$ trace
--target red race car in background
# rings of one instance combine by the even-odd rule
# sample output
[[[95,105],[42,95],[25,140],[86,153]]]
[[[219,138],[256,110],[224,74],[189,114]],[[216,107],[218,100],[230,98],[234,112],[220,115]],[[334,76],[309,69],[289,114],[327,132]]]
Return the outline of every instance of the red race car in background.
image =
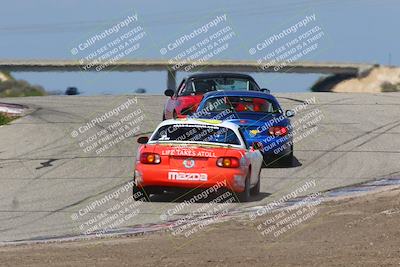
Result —
[[[133,195],[135,199],[144,197],[148,200],[150,194],[161,194],[165,191],[175,191],[184,189],[209,188],[219,184],[226,189],[236,193],[239,200],[244,202],[249,200],[251,194],[257,195],[260,190],[260,173],[263,159],[260,151],[248,145],[243,138],[243,134],[237,125],[227,121],[183,119],[177,120],[168,120],[161,123],[150,137],[140,137],[138,141],[141,145],[138,150],[134,175],[134,184]]]
[[[222,91],[226,90],[233,91],[262,91],[269,92],[269,89],[260,89],[260,88],[252,77],[244,74],[226,73],[206,73],[202,74],[195,74],[183,79],[177,90],[168,89],[164,92],[166,96],[170,97],[165,106],[163,114],[163,120],[169,119],[184,118],[191,115],[195,112],[205,93],[212,91]]]

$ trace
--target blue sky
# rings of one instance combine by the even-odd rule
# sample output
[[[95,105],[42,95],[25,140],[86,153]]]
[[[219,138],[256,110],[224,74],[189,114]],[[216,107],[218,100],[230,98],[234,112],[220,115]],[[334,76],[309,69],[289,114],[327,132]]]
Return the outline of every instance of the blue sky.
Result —
[[[358,0],[336,1],[332,0],[318,1],[307,0],[291,1],[240,1],[236,0],[213,1],[209,0],[195,1],[119,1],[89,0],[85,1],[65,0],[45,0],[29,1],[16,0],[3,3],[0,12],[0,59],[77,59],[69,52],[72,48],[95,33],[100,32],[134,12],[138,14],[140,24],[144,27],[147,35],[141,43],[141,48],[126,57],[141,59],[169,59],[168,54],[164,56],[159,53],[160,49],[177,38],[208,22],[212,18],[219,14],[227,14],[226,25],[230,25],[236,36],[229,41],[229,48],[212,59],[234,59],[243,60],[258,59],[249,54],[248,50],[266,38],[287,28],[308,15],[315,14],[316,20],[313,25],[318,25],[324,31],[324,36],[318,45],[318,49],[300,60],[314,61],[359,62],[387,64],[400,65],[398,46],[400,42],[398,33],[400,1],[390,0]],[[166,72],[100,72],[77,72],[75,73],[14,73],[14,77],[27,80],[32,83],[42,85],[48,90],[64,90],[68,86],[76,86],[87,95],[129,93],[138,88],[146,88],[149,93],[162,93],[166,86]],[[258,73],[253,75],[260,85],[276,92],[293,92],[306,91],[319,76],[315,74],[286,74]],[[178,79],[187,74],[180,72]]]

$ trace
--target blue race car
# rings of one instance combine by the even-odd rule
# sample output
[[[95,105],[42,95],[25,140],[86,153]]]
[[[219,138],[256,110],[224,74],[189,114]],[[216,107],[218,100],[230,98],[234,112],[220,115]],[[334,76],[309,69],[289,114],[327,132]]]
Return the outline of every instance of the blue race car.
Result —
[[[205,94],[196,112],[192,117],[222,120],[228,120],[240,126],[241,131],[248,145],[260,150],[265,159],[279,159],[280,162],[291,165],[293,160],[293,144],[292,127],[289,118],[294,116],[294,111],[288,110],[284,113],[276,98],[268,93],[251,91],[213,91]]]

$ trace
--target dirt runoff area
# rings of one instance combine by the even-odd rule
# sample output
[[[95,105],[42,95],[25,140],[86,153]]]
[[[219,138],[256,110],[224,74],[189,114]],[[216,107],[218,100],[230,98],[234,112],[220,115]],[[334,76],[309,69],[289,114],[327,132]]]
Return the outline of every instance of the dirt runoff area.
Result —
[[[400,189],[391,189],[384,192],[373,193],[359,197],[328,202],[306,208],[309,212],[307,216],[301,215],[304,221],[294,224],[295,220],[285,222],[286,224],[278,225],[281,218],[278,213],[261,216],[254,220],[231,221],[207,226],[189,238],[183,237],[175,237],[169,232],[165,232],[146,235],[94,240],[28,245],[8,246],[0,248],[0,266],[90,266],[94,265],[105,266],[185,266],[189,265],[204,266],[361,266],[400,266]],[[299,209],[290,212],[300,214]],[[285,226],[287,231],[281,231]]]

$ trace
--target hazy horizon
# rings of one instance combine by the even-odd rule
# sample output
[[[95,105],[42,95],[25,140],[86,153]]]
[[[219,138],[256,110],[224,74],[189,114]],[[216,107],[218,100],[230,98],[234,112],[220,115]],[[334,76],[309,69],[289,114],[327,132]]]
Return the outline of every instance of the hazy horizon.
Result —
[[[384,1],[365,1],[355,0],[339,3],[332,1],[282,1],[278,3],[267,3],[259,1],[206,1],[190,3],[190,8],[178,1],[161,2],[117,1],[111,4],[107,1],[57,1],[43,0],[34,2],[16,1],[5,3],[0,13],[0,33],[3,37],[0,47],[0,59],[78,59],[71,54],[71,48],[96,33],[119,21],[128,14],[136,14],[146,33],[140,48],[125,58],[142,59],[170,59],[169,55],[163,56],[159,50],[177,38],[204,24],[214,16],[226,14],[228,24],[236,34],[229,43],[229,48],[210,60],[257,60],[249,54],[249,49],[270,36],[280,32],[302,18],[315,14],[314,24],[319,26],[325,34],[316,51],[299,60],[310,61],[356,62],[400,65],[400,55],[396,54],[398,43],[392,29],[396,24],[400,2],[388,0]],[[33,84],[42,85],[47,91],[64,90],[69,86],[75,86],[86,95],[130,93],[138,88],[145,88],[148,93],[161,94],[166,88],[166,72],[112,72],[40,73],[22,72],[11,74],[18,79],[24,79]],[[251,73],[261,87],[269,88],[275,92],[305,92],[321,75],[311,74]],[[188,73],[178,72],[177,81]]]

